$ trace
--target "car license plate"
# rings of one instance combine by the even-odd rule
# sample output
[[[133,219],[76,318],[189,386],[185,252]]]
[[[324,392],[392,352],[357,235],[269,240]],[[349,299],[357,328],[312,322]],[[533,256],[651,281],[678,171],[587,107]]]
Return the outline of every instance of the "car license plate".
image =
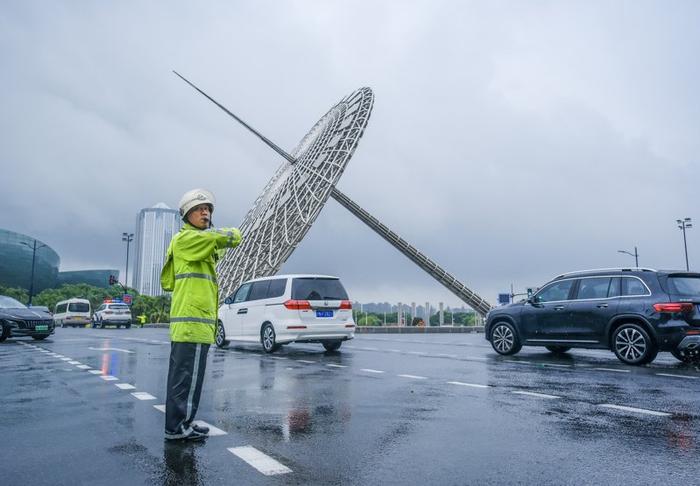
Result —
[[[316,317],[319,318],[332,318],[333,316],[333,311],[323,311],[317,310],[316,313]]]
[[[35,330],[38,331],[48,331],[48,325],[37,325],[36,327],[35,325]]]

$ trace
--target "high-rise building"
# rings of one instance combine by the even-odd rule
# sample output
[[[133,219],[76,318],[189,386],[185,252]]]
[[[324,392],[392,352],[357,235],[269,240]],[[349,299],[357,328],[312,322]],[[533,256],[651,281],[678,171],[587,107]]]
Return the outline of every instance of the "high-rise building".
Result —
[[[183,224],[178,210],[172,209],[163,203],[158,203],[154,207],[142,209],[137,216],[136,229],[135,258],[132,286],[142,294],[152,296],[157,296],[163,294],[160,284],[160,275],[165,259],[168,246],[172,238],[181,228]]]

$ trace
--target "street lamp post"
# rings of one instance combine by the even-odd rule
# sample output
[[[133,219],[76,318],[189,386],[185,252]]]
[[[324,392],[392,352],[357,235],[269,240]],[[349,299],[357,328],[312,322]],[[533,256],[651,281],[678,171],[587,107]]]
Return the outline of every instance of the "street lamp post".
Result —
[[[32,249],[33,253],[32,254],[31,275],[30,280],[29,296],[28,301],[28,305],[31,305],[33,296],[34,288],[34,283],[35,261],[36,251],[41,248],[48,246],[44,244],[37,246],[37,241],[35,238],[32,245],[27,244],[29,243],[23,242],[19,242],[22,244]]]
[[[635,259],[635,267],[638,268],[639,268],[638,259],[638,255],[637,248],[635,245],[634,249],[634,253],[624,250],[618,250],[619,253],[622,253],[627,254],[634,257]]]
[[[683,234],[684,245],[685,253],[686,266],[686,270],[689,271],[688,253],[687,248],[686,229],[692,228],[692,218],[687,217],[682,220],[680,219],[677,220],[678,228],[682,230]]]
[[[126,258],[125,285],[124,285],[128,290],[128,274],[129,252],[129,248],[130,242],[134,240],[133,239],[134,234],[133,233],[129,233],[123,232],[122,237],[122,241],[125,241],[127,243]]]

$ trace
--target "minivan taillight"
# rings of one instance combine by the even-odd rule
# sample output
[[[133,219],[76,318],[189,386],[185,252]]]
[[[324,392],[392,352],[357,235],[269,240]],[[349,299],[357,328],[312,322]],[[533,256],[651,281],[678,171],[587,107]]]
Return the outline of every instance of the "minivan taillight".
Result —
[[[352,305],[350,301],[348,300],[344,300],[342,301],[341,301],[339,309],[342,310],[350,310],[352,309]]]
[[[653,305],[654,310],[660,313],[685,313],[692,312],[694,308],[694,304],[686,302],[679,303],[658,303]]]
[[[311,308],[310,302],[306,300],[288,300],[283,304],[287,309],[294,310],[310,310]]]

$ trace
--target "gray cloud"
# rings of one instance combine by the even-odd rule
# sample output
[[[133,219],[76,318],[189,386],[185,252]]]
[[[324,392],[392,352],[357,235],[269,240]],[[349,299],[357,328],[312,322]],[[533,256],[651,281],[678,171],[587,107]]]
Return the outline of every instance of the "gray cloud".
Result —
[[[615,252],[638,245],[643,266],[683,267],[682,240],[673,220],[684,216],[696,217],[700,107],[697,91],[700,6],[693,2],[551,2],[296,2],[144,3],[4,2],[0,9],[0,104],[0,162],[3,173],[1,227],[34,235],[60,252],[63,269],[123,266],[124,250],[120,232],[133,230],[137,210],[163,201],[174,207],[184,190],[202,185],[218,194],[217,224],[237,224],[280,162],[276,155],[169,72],[175,68],[285,148],[291,149],[329,107],[358,86],[371,86],[377,98],[369,127],[338,187],[490,301],[513,282],[517,288],[539,284],[556,273],[581,268],[627,265],[632,258]],[[332,200],[283,270],[334,273],[343,277],[354,297],[363,300],[442,301],[458,304],[452,296]],[[700,249],[692,229],[688,239],[691,266]]]

